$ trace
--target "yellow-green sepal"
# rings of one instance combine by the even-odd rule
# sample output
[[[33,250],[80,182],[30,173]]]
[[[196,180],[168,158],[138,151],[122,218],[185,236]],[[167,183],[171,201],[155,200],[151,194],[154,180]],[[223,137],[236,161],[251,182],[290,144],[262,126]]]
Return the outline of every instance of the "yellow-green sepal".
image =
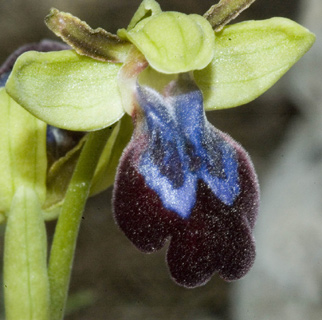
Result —
[[[49,319],[49,284],[47,270],[47,242],[45,226],[41,210],[41,204],[37,194],[34,189],[27,186],[20,186],[13,197],[5,233],[4,270],[4,289],[6,316],[7,320],[41,319],[45,320]]]
[[[79,55],[72,50],[43,53],[31,51],[25,53],[18,58],[6,85],[7,92],[22,106],[36,117],[54,126],[70,130],[86,131],[97,130],[108,126],[119,120],[124,114],[119,92],[117,86],[116,77],[120,68],[121,64],[96,61],[88,57]]]
[[[215,35],[209,22],[204,18],[196,14],[188,15],[177,12],[162,12],[146,18],[137,23],[133,28],[126,31],[125,29],[119,30],[118,35],[122,38],[126,38],[136,46],[142,53],[151,66],[156,70],[162,73],[179,73],[202,69],[208,65],[214,56],[214,43]]]
[[[33,116],[14,101],[6,92],[4,88],[0,88],[0,154],[1,158],[0,165],[0,213],[5,214],[9,211],[12,199],[18,188],[23,185],[35,190],[40,202],[45,201],[46,191],[46,187],[45,183],[46,179],[47,162],[46,147],[46,124]]]
[[[224,27],[222,31],[216,34],[215,49],[215,55],[213,60],[205,69],[193,72],[195,79],[204,96],[204,105],[206,110],[230,108],[235,107],[250,102],[259,96],[267,90],[290,69],[292,65],[300,59],[309,49],[313,44],[315,40],[315,36],[305,28],[294,22],[285,18],[273,18],[268,20],[258,21],[248,21],[229,26]]]

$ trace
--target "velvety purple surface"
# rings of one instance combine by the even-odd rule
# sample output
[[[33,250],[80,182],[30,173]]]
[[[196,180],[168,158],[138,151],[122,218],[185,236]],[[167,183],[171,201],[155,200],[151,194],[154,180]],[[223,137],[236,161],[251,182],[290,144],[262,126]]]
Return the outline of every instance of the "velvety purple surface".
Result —
[[[137,248],[144,252],[153,252],[163,247],[166,241],[170,241],[167,257],[168,267],[173,278],[178,284],[188,287],[193,287],[201,285],[207,282],[216,271],[223,278],[229,281],[238,279],[246,274],[254,262],[255,254],[255,245],[252,233],[258,209],[259,191],[257,180],[251,161],[243,148],[227,135],[212,127],[224,140],[234,148],[238,169],[240,191],[232,205],[227,205],[218,199],[213,192],[202,179],[198,180],[195,204],[188,218],[184,218],[173,211],[165,209],[158,194],[147,185],[144,177],[140,172],[140,161],[150,142],[147,134],[142,127],[144,122],[141,115],[136,119],[134,134],[120,161],[114,189],[113,203],[115,220],[121,229]]]

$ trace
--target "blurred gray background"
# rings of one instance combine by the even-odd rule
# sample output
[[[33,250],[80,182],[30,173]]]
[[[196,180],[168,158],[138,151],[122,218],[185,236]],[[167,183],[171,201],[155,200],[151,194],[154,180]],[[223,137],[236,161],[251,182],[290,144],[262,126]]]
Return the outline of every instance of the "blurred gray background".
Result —
[[[111,319],[116,320],[141,319],[193,320],[308,319],[320,319],[322,311],[322,204],[320,200],[322,188],[322,134],[321,129],[322,111],[321,80],[322,46],[320,40],[300,63],[276,85],[261,97],[248,105],[235,109],[208,113],[209,120],[220,129],[228,133],[248,150],[254,162],[262,188],[262,207],[256,231],[258,254],[253,270],[243,279],[235,283],[226,283],[216,276],[206,285],[200,288],[189,290],[176,286],[170,278],[164,260],[165,250],[148,256],[138,252],[116,227],[111,214],[111,189],[89,200],[80,233],[71,286],[67,320]],[[0,0],[0,64],[14,50],[21,45],[47,38],[56,39],[42,22],[51,7],[72,13],[88,23],[92,28],[101,27],[113,33],[119,28],[126,27],[141,0],[46,0]],[[238,20],[269,18],[273,16],[285,16],[303,24],[319,36],[322,32],[320,18],[322,14],[321,0],[257,0]],[[160,0],[161,9],[202,14],[213,4],[213,0]],[[49,241],[54,230],[54,223],[48,223]]]

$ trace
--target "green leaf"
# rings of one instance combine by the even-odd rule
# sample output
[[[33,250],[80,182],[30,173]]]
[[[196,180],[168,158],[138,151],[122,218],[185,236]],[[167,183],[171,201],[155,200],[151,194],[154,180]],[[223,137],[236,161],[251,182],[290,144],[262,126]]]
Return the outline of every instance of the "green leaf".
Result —
[[[128,26],[128,31],[134,28],[137,23],[146,18],[162,12],[160,6],[156,1],[152,0],[143,0],[139,7],[132,18]]]
[[[6,314],[6,320],[45,320],[49,319],[49,285],[47,271],[47,264],[46,257],[47,253],[46,232],[38,197],[33,188],[23,186],[18,189],[13,198],[5,233],[4,272],[4,287]]]
[[[34,117],[15,102],[6,92],[4,88],[0,88],[0,155],[1,159],[0,164],[0,212],[6,212],[10,209],[12,198],[19,187],[23,185],[34,189],[42,203],[46,195],[46,189],[45,184],[47,164],[46,147],[46,124]]]
[[[214,51],[214,33],[210,24],[206,19],[198,15],[187,15],[176,12],[163,12],[141,20],[134,27],[128,31],[123,29],[119,30],[118,35],[131,41],[142,53],[151,66],[158,71],[164,73],[179,73],[204,68],[209,64],[213,57]]]
[[[194,72],[195,79],[204,96],[204,105],[206,110],[229,108],[238,106],[252,101],[267,90],[290,69],[292,65],[302,57],[309,49],[315,41],[315,36],[306,29],[293,21],[283,18],[272,18],[272,19],[260,21],[249,21],[225,27],[222,32],[216,34],[215,51],[215,55],[213,60],[205,69]]]
[[[65,51],[43,53],[30,51],[19,57],[7,82],[6,88],[9,94],[22,106],[38,118],[54,126],[70,130],[89,131],[109,126],[120,119],[124,113],[117,86],[116,77],[122,64],[116,64],[100,62],[78,54],[71,50]]]
[[[92,195],[96,194],[104,190],[113,185],[118,164],[123,151],[126,146],[130,140],[133,130],[132,120],[130,116],[125,115],[117,125],[114,129],[103,151],[98,163],[92,183],[90,193]]]

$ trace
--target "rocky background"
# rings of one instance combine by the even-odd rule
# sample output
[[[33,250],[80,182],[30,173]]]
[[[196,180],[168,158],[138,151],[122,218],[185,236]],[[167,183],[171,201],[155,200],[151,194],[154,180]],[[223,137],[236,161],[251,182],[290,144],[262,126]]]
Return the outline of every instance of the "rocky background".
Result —
[[[169,277],[164,260],[165,250],[152,255],[145,255],[137,251],[116,227],[111,214],[111,189],[89,201],[82,224],[76,256],[66,320],[112,319],[117,320],[139,319],[144,320],[157,319],[208,320],[281,319],[286,320],[309,319],[319,319],[322,311],[322,204],[320,194],[322,190],[322,107],[321,84],[322,44],[319,39],[312,51],[288,74],[275,86],[261,97],[248,105],[235,109],[208,113],[209,119],[220,129],[230,134],[248,150],[257,169],[262,189],[262,207],[256,231],[258,254],[253,270],[243,279],[235,283],[226,283],[216,276],[205,287],[189,290],[176,286]],[[54,37],[44,24],[43,19],[51,6],[69,12],[85,21],[94,28],[101,27],[113,33],[119,28],[126,27],[141,0],[0,0],[0,64],[16,48],[26,43]],[[262,19],[278,16],[288,17],[305,25],[319,36],[322,32],[322,4],[320,0],[257,0],[238,20]],[[161,9],[202,14],[213,4],[213,0],[160,0]],[[53,233],[55,223],[48,223],[49,236]]]

